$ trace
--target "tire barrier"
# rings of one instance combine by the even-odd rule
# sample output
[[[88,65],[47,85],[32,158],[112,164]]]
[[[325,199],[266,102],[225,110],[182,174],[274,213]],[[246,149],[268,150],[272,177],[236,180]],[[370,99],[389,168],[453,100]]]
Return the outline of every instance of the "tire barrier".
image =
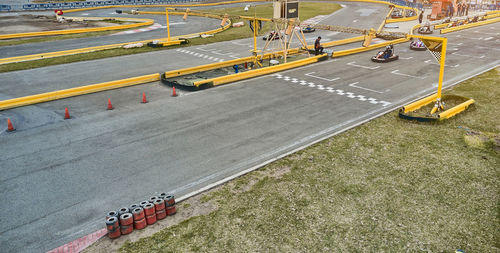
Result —
[[[132,204],[129,208],[125,207],[120,208],[118,211],[111,211],[106,214],[106,228],[108,232],[108,236],[111,240],[133,232],[133,230],[140,230],[145,228],[149,225],[155,224],[157,221],[165,219],[168,216],[174,215],[176,212],[175,200],[174,195],[166,193],[162,193],[157,196],[153,196],[147,201],[143,201],[138,204]]]
[[[106,225],[108,233],[108,237],[111,239],[113,239],[117,238],[121,236],[121,232],[118,219],[116,216],[114,216],[106,219]]]

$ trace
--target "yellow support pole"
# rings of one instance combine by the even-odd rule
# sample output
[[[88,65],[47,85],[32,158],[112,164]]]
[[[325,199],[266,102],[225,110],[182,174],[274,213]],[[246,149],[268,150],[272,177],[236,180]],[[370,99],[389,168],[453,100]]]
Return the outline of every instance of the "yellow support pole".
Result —
[[[165,8],[166,12],[165,11],[166,15],[166,20],[167,32],[168,38],[167,36],[167,41],[170,41],[170,34],[169,23],[168,8]]]
[[[440,99],[441,99],[441,94],[442,86],[444,71],[446,54],[447,44],[447,38],[443,38],[442,45],[441,57],[440,62],[440,70],[438,84],[437,98]]]

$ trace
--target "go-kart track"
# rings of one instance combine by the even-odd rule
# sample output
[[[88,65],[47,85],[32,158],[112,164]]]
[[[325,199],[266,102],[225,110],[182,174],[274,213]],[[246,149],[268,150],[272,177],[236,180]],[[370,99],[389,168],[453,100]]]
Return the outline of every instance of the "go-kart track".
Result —
[[[328,137],[340,133],[436,91],[439,65],[430,53],[411,50],[408,43],[393,45],[399,60],[381,64],[370,60],[377,50],[336,58],[302,67],[195,92],[177,91],[180,96],[172,97],[172,89],[159,82],[145,84],[12,109],[0,111],[0,127],[1,217],[0,242],[2,252],[41,252],[53,249],[104,227],[104,214],[113,208],[141,201],[154,193],[169,191],[182,199],[223,181],[231,179]],[[11,72],[1,73],[0,100],[212,63],[249,56],[252,38],[196,46]],[[500,22],[446,34],[448,41],[444,85],[448,87],[500,65]],[[166,35],[163,28],[154,31],[131,34],[40,43],[40,47],[29,44],[0,48],[1,56],[6,57],[75,48],[84,46],[122,42],[121,35],[132,41]],[[318,21],[322,24],[367,28],[378,27],[387,14],[387,5],[357,2],[340,2],[344,8]],[[215,29],[221,21],[195,17],[178,26],[183,28],[179,30],[172,26],[173,35]],[[311,45],[317,36],[322,36],[324,42],[359,36],[317,29],[305,37]],[[96,16],[110,14],[114,9],[80,12]],[[13,120],[17,131],[7,133],[6,118]],[[359,47],[362,42],[332,48],[336,50]],[[69,108],[72,119],[63,120],[65,106]],[[114,110],[105,110],[108,97],[113,102]],[[142,92],[147,94],[148,104],[140,104]],[[145,16],[163,24],[161,16]],[[178,16],[169,22],[185,22]]]

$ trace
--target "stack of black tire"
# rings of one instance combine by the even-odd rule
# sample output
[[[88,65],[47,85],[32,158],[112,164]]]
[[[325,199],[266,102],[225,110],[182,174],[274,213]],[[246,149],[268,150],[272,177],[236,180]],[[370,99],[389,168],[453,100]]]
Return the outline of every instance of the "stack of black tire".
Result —
[[[154,196],[149,199],[149,201],[144,201],[139,204],[134,204],[129,207],[131,208],[123,207],[118,210],[120,211],[109,211],[106,217],[106,225],[108,232],[108,236],[111,240],[130,233],[135,229],[139,230],[143,229],[148,225],[154,224],[157,220],[161,220],[176,213],[175,199],[173,194],[162,193],[158,196]]]

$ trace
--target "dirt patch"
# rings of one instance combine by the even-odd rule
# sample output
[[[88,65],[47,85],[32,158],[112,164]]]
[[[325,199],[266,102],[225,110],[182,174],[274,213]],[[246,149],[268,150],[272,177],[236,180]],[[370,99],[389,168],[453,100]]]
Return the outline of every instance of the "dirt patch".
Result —
[[[0,27],[3,27],[0,30],[0,34],[22,33],[25,32],[37,32],[55,30],[60,30],[81,28],[110,26],[119,25],[113,23],[98,21],[86,22],[88,21],[82,22],[67,20],[63,22],[58,22],[54,16],[30,15],[20,15],[16,16],[8,16],[0,17]]]
[[[177,213],[162,220],[158,221],[155,224],[147,226],[144,230],[136,230],[130,234],[122,236],[119,238],[112,240],[105,236],[100,239],[95,243],[82,252],[118,252],[125,242],[129,241],[134,242],[144,237],[148,237],[166,228],[180,223],[192,217],[206,215],[217,209],[217,206],[210,201],[202,201],[201,199],[205,194],[200,194],[177,204]]]

